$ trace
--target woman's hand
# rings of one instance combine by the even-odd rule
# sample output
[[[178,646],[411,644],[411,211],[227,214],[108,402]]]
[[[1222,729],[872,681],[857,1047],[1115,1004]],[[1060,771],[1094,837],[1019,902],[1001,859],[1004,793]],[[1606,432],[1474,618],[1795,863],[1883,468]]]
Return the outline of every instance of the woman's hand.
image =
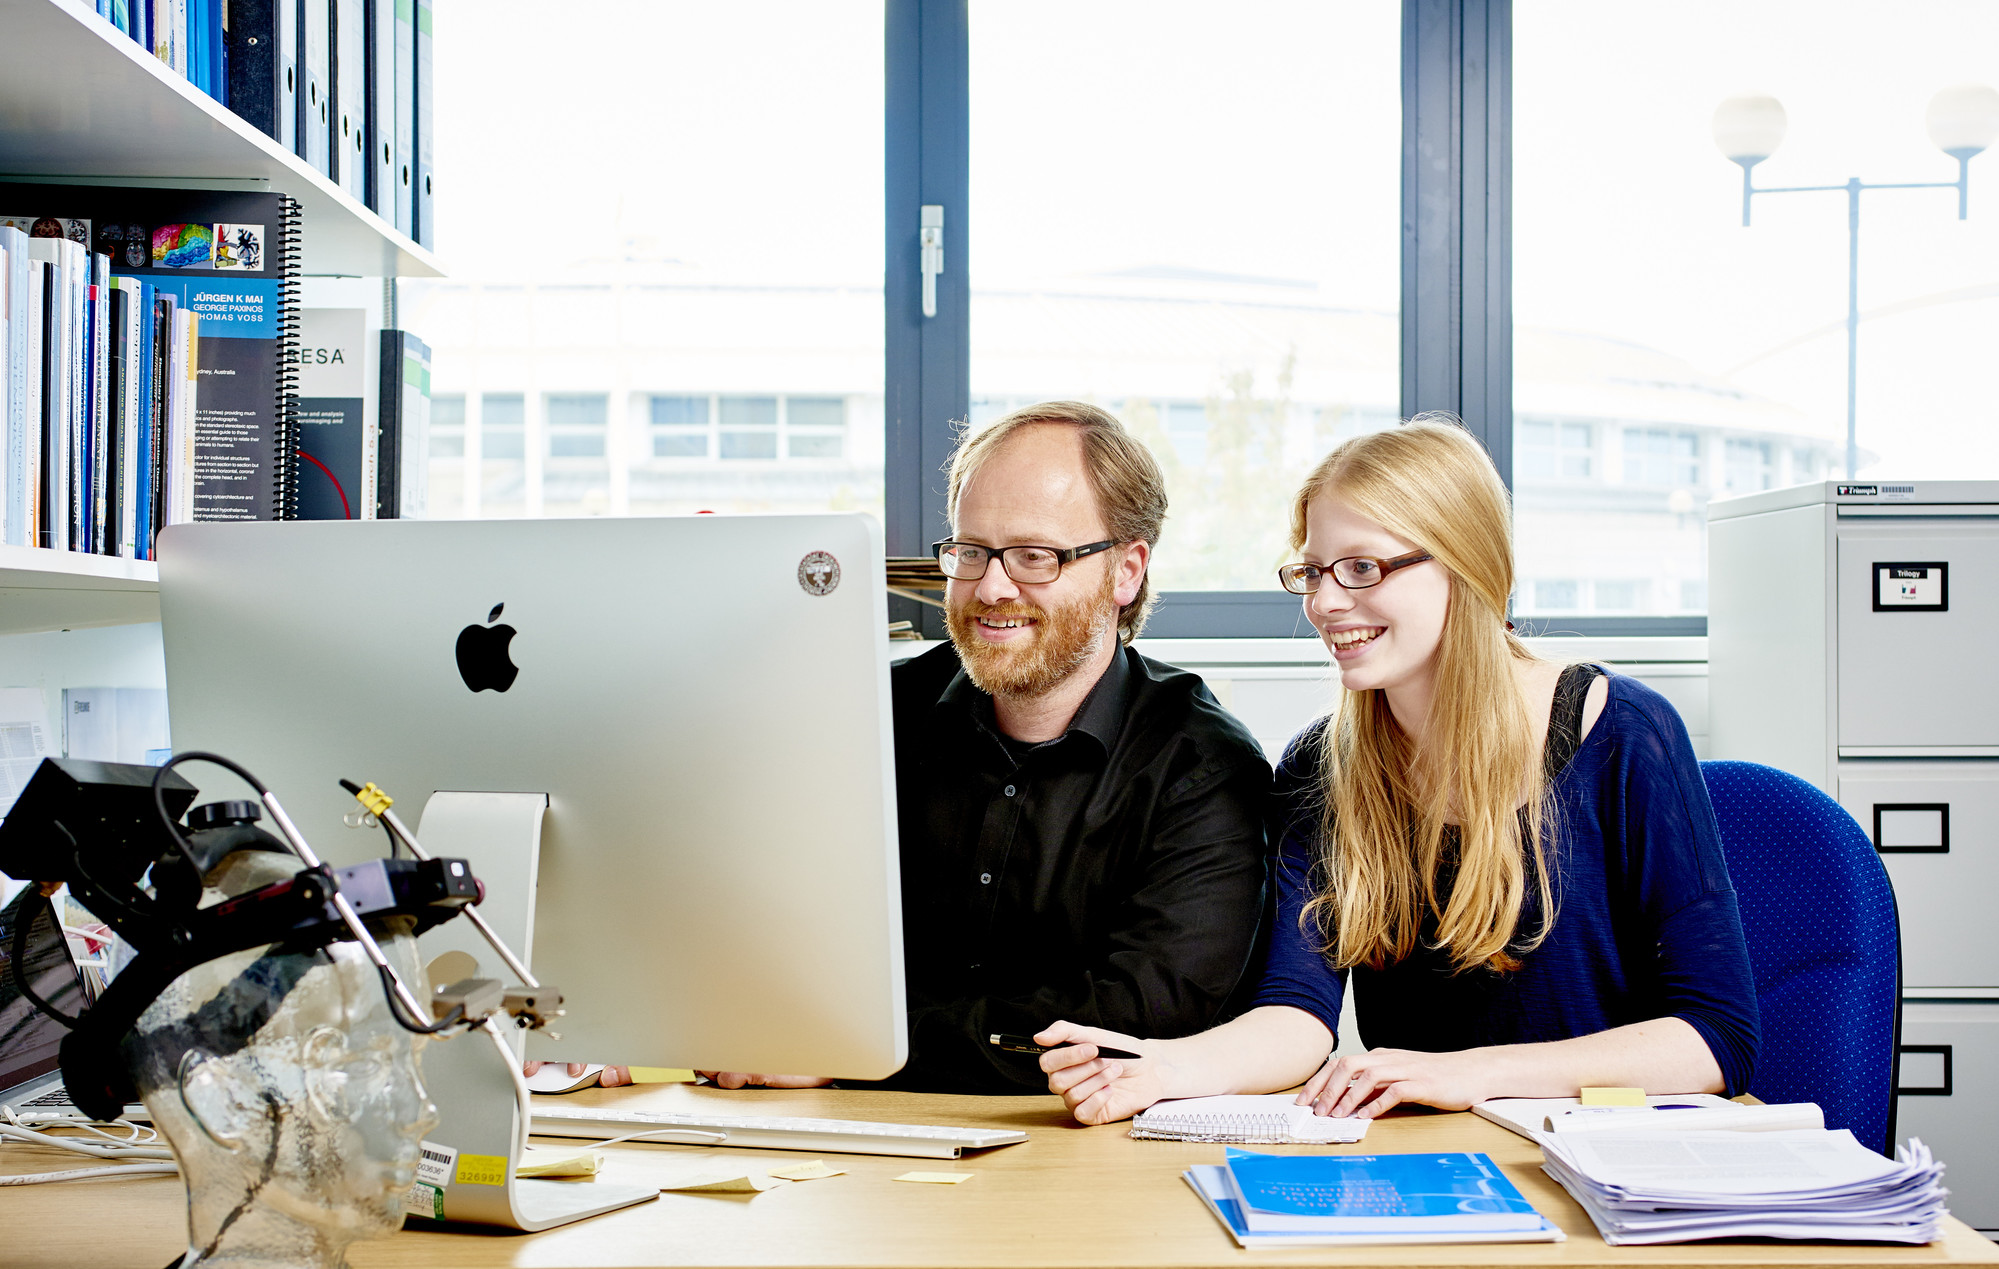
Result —
[[[1103,1124],[1125,1119],[1150,1106],[1164,1097],[1162,1041],[1144,1041],[1116,1032],[1058,1021],[1032,1036],[1036,1043],[1053,1047],[1038,1059],[1051,1091],[1061,1096],[1077,1120],[1086,1124]],[[1098,1043],[1142,1054],[1139,1060],[1106,1059],[1098,1056]]]
[[[616,1087],[633,1083],[628,1067],[605,1065],[598,1076],[598,1085],[605,1087]],[[565,1068],[571,1077],[582,1076],[588,1067],[585,1063],[568,1063]],[[534,1076],[544,1063],[540,1061],[525,1061],[523,1065],[523,1076]]]
[[[1398,1105],[1408,1103],[1425,1105],[1447,1110],[1464,1110],[1494,1094],[1485,1083],[1495,1056],[1488,1050],[1436,1053],[1384,1048],[1330,1059],[1303,1086],[1297,1098],[1299,1104],[1311,1103],[1316,1113],[1323,1116],[1373,1118]]]
[[[724,1089],[738,1089],[748,1086],[795,1089],[823,1087],[831,1085],[833,1081],[828,1077],[777,1075],[738,1072],[696,1071],[697,1075]]]

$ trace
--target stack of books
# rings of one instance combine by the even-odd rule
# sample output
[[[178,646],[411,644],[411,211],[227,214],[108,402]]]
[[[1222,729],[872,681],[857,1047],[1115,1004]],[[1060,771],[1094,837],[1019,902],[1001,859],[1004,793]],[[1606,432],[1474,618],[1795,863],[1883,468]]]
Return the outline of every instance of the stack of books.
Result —
[[[1919,1141],[1912,1141],[1891,1161],[1861,1145],[1849,1131],[1801,1130],[1756,1133],[1714,1132],[1541,1134],[1546,1171],[1578,1201],[1610,1245],[1651,1244],[1714,1238],[1766,1238],[1925,1243],[1935,1240],[1945,1214],[1942,1168]]]
[[[1563,1242],[1565,1235],[1531,1206],[1488,1156],[1481,1153],[1366,1155],[1271,1155],[1230,1148],[1225,1165],[1198,1165],[1182,1175],[1241,1247],[1318,1246],[1412,1243]]]
[[[941,595],[947,582],[936,560],[930,556],[910,557],[889,556],[886,561],[887,587],[891,594],[942,609]]]

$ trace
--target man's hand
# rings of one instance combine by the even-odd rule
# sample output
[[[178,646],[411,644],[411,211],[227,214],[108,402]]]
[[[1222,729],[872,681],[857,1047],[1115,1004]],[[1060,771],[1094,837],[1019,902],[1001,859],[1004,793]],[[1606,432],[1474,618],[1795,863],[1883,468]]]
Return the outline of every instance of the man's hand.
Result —
[[[1447,1110],[1464,1110],[1492,1095],[1484,1080],[1492,1064],[1491,1054],[1477,1050],[1437,1053],[1382,1048],[1328,1060],[1301,1088],[1296,1102],[1311,1104],[1317,1114],[1327,1116],[1373,1118],[1402,1103],[1420,1104]]]
[[[1163,1096],[1161,1073],[1163,1059],[1157,1055],[1162,1042],[1148,1042],[1111,1031],[1058,1021],[1032,1036],[1035,1043],[1054,1047],[1038,1059],[1051,1091],[1061,1096],[1077,1120],[1086,1124],[1103,1124],[1125,1119],[1151,1106]],[[1106,1059],[1098,1056],[1098,1044],[1143,1054],[1139,1060]]]
[[[794,1075],[772,1075],[736,1072],[696,1071],[697,1075],[724,1089],[738,1089],[748,1086],[794,1089],[825,1087],[833,1083],[832,1078]]]
[[[601,1071],[598,1080],[600,1086],[613,1087],[633,1084],[628,1066],[605,1065]],[[522,1068],[524,1076],[533,1076],[545,1063],[538,1061],[525,1061]],[[566,1067],[568,1075],[579,1076],[584,1074],[587,1064],[583,1063],[568,1063]]]

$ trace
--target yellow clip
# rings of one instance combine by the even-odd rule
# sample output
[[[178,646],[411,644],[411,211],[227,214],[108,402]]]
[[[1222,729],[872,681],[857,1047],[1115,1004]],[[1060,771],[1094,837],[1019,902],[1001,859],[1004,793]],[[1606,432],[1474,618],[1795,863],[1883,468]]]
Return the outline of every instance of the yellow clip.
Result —
[[[380,818],[393,804],[393,799],[372,782],[368,782],[353,795],[369,812]]]

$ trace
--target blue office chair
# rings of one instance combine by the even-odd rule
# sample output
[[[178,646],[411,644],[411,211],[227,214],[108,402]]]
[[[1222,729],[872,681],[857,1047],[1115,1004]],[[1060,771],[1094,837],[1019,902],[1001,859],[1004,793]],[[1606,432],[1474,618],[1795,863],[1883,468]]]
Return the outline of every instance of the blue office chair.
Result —
[[[1810,783],[1772,767],[1736,761],[1702,763],[1741,914],[1761,1012],[1761,1046],[1750,1091],[1767,1103],[1815,1102],[1823,1108],[1827,1127],[1850,1129],[1860,1143],[1892,1153],[1900,1030],[1900,940],[1895,896],[1882,862],[1864,831],[1840,805]]]

